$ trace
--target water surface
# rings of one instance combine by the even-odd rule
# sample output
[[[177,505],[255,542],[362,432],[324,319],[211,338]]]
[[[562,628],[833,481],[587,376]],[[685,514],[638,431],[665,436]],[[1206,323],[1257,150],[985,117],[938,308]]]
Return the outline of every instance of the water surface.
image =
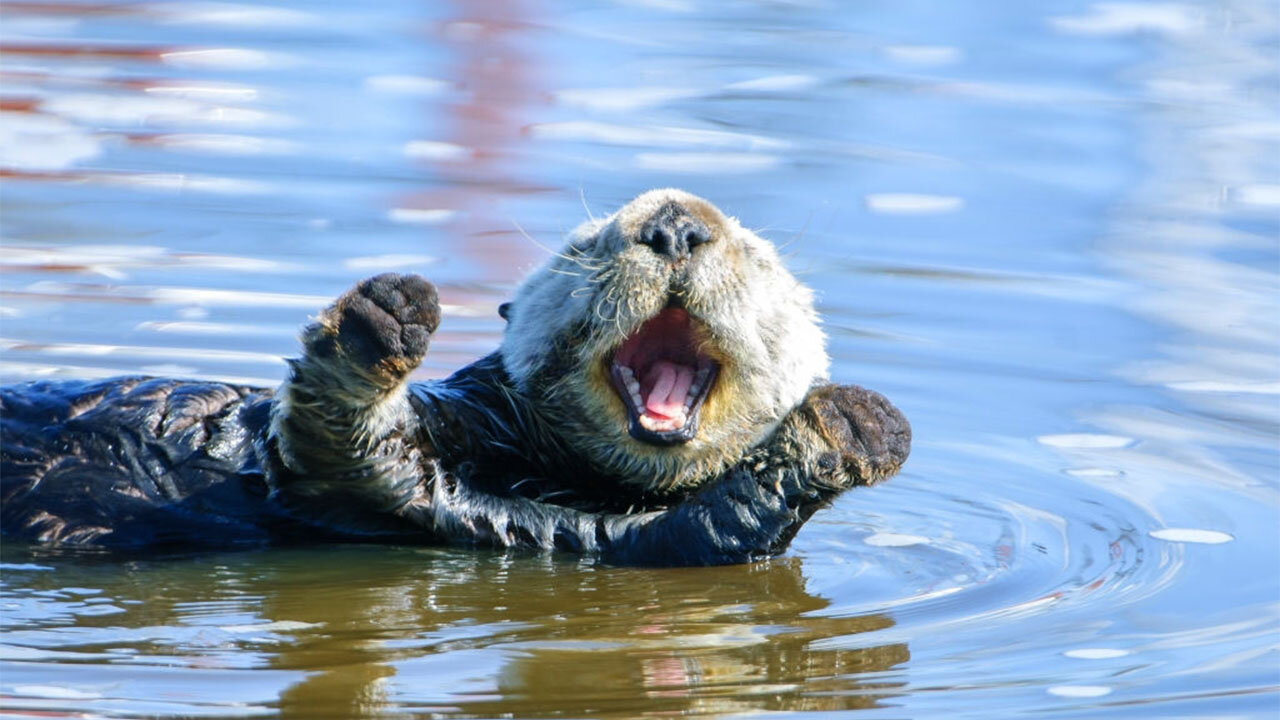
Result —
[[[494,309],[570,227],[651,187],[676,185],[707,197],[786,249],[790,266],[818,291],[837,380],[871,386],[893,399],[913,421],[916,446],[902,474],[883,487],[849,493],[813,519],[783,558],[750,566],[689,570],[617,569],[569,558],[411,547],[329,546],[218,554],[124,557],[7,544],[3,549],[1,705],[11,717],[632,717],[669,714],[901,717],[1270,717],[1280,710],[1280,281],[1280,123],[1277,119],[1279,21],[1274,3],[709,3],[676,1],[604,3],[5,3],[0,131],[4,213],[0,284],[0,375],[6,380],[147,373],[278,383],[301,323],[359,278],[386,270],[422,272],[438,284],[448,314],[420,377],[439,377],[494,348],[502,326]]]

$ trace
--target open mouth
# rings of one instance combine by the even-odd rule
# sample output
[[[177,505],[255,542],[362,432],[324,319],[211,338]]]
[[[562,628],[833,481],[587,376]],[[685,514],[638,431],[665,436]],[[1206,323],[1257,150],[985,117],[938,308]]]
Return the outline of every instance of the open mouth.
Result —
[[[687,442],[696,436],[700,411],[718,375],[719,364],[699,351],[692,320],[685,309],[669,306],[646,322],[617,349],[612,360],[611,371],[614,387],[627,409],[630,435],[637,440],[656,445],[672,445]]]

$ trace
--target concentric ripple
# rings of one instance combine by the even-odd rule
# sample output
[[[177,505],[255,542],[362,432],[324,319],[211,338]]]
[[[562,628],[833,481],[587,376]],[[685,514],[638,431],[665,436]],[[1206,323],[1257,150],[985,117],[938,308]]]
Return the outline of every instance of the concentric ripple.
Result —
[[[129,556],[0,545],[0,714],[96,717],[603,717],[825,713],[828,717],[1273,717],[1278,708],[1280,442],[1280,306],[1275,44],[1280,20],[1267,2],[931,4],[702,3],[675,1],[589,5],[509,3],[6,3],[1,31],[0,174],[5,183],[0,272],[0,375],[5,380],[153,373],[272,385],[282,377],[301,323],[357,280],[380,271],[423,272],[439,286],[446,316],[419,376],[441,376],[496,347],[503,328],[495,309],[524,271],[586,215],[602,216],[644,188],[678,185],[708,197],[781,246],[794,272],[815,289],[832,353],[832,379],[880,390],[911,418],[916,445],[903,473],[880,487],[854,489],[812,519],[783,558],[751,566],[671,570],[618,569],[569,558],[410,547],[316,547],[224,554]]]

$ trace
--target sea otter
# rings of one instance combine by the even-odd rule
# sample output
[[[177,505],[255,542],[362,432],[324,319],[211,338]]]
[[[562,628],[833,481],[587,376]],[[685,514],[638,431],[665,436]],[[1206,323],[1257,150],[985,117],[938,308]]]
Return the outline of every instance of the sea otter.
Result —
[[[317,540],[431,542],[570,551],[628,564],[681,565],[747,562],[781,552],[812,513],[846,488],[876,482],[896,472],[909,454],[910,427],[903,415],[879,394],[855,386],[828,384],[824,342],[808,289],[786,271],[772,246],[699,197],[671,189],[646,192],[609,217],[580,225],[560,252],[527,279],[500,313],[508,322],[500,349],[440,381],[408,383],[441,319],[435,287],[417,275],[379,275],[343,295],[302,332],[303,352],[276,391],[209,382],[132,377],[98,382],[36,382],[0,390],[0,525],[7,536],[52,543],[129,547],[246,545]]]

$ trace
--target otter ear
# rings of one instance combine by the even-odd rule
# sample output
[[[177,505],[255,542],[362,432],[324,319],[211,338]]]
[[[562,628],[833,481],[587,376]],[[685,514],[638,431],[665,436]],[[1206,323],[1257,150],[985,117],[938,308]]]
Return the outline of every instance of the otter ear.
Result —
[[[510,321],[510,315],[512,307],[512,302],[507,302],[499,305],[498,309],[498,313],[503,320]]]

